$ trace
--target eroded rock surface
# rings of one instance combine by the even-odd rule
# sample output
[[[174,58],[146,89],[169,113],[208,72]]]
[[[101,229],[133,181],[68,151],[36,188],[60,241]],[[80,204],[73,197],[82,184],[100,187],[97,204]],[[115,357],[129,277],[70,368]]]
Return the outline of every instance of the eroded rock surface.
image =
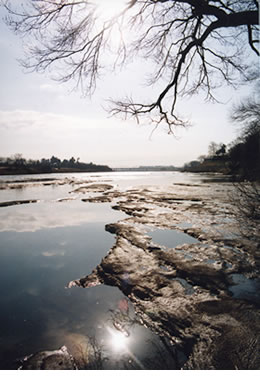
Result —
[[[13,201],[10,201],[0,202],[0,207],[7,207],[16,205],[25,204],[36,203],[39,201],[37,200],[17,200]]]
[[[91,184],[88,184],[90,185],[80,187],[72,191],[73,192],[85,193],[90,192],[101,192],[109,190],[110,190],[114,187],[112,185],[101,183],[95,183]]]
[[[62,346],[60,349],[51,351],[44,351],[25,357],[21,366],[19,369],[22,370],[72,370],[77,369],[75,362],[73,358],[68,351],[67,346]]]
[[[167,338],[186,355],[187,360],[183,367],[187,369],[260,369],[260,343],[259,339],[260,325],[259,298],[255,297],[253,301],[248,298],[246,292],[236,299],[230,290],[234,284],[233,274],[238,273],[255,281],[255,285],[260,287],[258,282],[259,268],[259,248],[254,243],[241,238],[237,229],[232,207],[229,201],[229,193],[233,191],[232,184],[217,184],[197,185],[175,184],[165,191],[160,188],[144,188],[132,189],[123,193],[109,191],[102,197],[94,200],[102,202],[106,199],[117,201],[113,208],[123,211],[129,216],[125,220],[106,226],[106,230],[116,235],[116,242],[108,254],[94,270],[86,277],[70,282],[69,286],[91,287],[102,283],[118,287],[133,303],[137,313],[147,327]],[[198,242],[194,244],[182,244],[174,248],[160,245],[152,241],[149,235],[149,228],[160,228],[181,231],[196,238]]]

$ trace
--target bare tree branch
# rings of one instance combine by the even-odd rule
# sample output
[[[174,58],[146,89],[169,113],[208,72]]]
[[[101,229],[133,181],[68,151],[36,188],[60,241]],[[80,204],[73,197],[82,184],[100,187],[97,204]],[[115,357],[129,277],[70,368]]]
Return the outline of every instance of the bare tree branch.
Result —
[[[176,113],[177,102],[180,97],[194,94],[201,90],[205,92],[207,100],[215,100],[214,89],[224,82],[234,86],[239,75],[246,76],[248,67],[259,54],[258,2],[254,0],[134,0],[127,2],[114,16],[107,20],[101,19],[94,4],[89,0],[26,0],[15,8],[10,0],[1,0],[8,12],[7,23],[16,33],[31,38],[23,66],[30,70],[45,71],[50,68],[59,73],[58,80],[63,81],[75,80],[85,95],[92,94],[96,87],[96,82],[110,65],[113,69],[121,68],[137,56],[151,62],[151,71],[146,84],[161,88],[153,101],[136,101],[131,98],[112,101],[111,114],[123,114],[127,117],[133,117],[139,122],[142,117],[156,125],[167,124],[169,133],[174,133],[175,126],[188,125]],[[113,37],[116,33],[119,37],[117,44]]]

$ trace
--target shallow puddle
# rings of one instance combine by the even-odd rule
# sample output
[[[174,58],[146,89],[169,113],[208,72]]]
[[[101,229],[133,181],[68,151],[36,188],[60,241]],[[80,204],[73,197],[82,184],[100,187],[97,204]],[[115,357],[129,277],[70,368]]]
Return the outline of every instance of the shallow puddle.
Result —
[[[177,226],[181,228],[185,228],[183,229],[187,228],[191,228],[192,227],[192,223],[186,222],[184,222],[177,225]]]
[[[195,291],[194,290],[193,286],[188,283],[185,279],[178,277],[176,277],[175,280],[179,282],[185,289],[185,294],[190,295],[194,294]]]
[[[232,275],[231,276],[232,280],[234,283],[234,285],[230,286],[229,289],[233,294],[233,298],[243,299],[255,302],[259,304],[260,304],[259,296],[260,288],[260,279],[249,279],[243,275],[241,274],[234,274]]]
[[[185,244],[194,244],[199,243],[199,241],[185,233],[179,231],[167,229],[155,229],[157,230],[150,231],[148,232],[148,236],[150,236],[155,244],[158,244],[164,246],[168,248],[174,248],[180,245]]]

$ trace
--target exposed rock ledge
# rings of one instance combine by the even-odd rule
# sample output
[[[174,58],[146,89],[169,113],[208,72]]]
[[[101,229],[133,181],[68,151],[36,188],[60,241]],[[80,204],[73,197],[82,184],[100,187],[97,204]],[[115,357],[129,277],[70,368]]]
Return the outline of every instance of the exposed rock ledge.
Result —
[[[22,370],[72,370],[77,369],[77,367],[73,357],[70,354],[66,346],[62,346],[60,349],[51,351],[44,351],[34,354],[28,356],[23,359],[23,362],[19,369]]]
[[[259,252],[252,242],[241,239],[238,234],[227,194],[233,189],[229,184],[216,184],[209,186],[182,186],[173,185],[167,192],[156,189],[133,189],[123,193],[110,191],[95,200],[100,202],[120,198],[114,207],[131,216],[126,220],[106,226],[106,230],[117,235],[116,243],[91,274],[83,278],[70,282],[68,286],[92,287],[102,283],[119,287],[133,303],[136,311],[145,325],[154,331],[170,339],[174,345],[184,352],[188,359],[183,366],[184,369],[260,369],[260,342],[259,338],[260,326],[259,298],[248,299],[242,295],[239,299],[233,297],[231,291],[235,274],[243,275],[245,279],[251,278],[255,286],[259,286],[258,279],[254,280],[259,273]],[[147,226],[179,230],[199,239],[197,244],[186,244],[168,249],[152,242],[147,233]]]
[[[0,202],[0,207],[7,207],[16,205],[25,204],[36,203],[39,201],[34,199],[32,200],[18,200],[10,201]]]

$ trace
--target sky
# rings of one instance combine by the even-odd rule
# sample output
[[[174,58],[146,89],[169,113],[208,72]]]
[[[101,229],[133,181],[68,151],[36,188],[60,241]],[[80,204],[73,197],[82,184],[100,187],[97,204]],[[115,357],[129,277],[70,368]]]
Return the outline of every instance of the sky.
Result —
[[[189,118],[192,124],[190,128],[177,130],[175,137],[167,134],[167,129],[162,127],[157,128],[152,134],[153,126],[149,125],[137,125],[134,120],[126,121],[116,117],[111,118],[105,110],[107,98],[120,95],[127,95],[142,81],[146,73],[144,63],[137,61],[127,70],[115,75],[109,71],[98,84],[97,90],[91,99],[82,97],[80,90],[73,91],[74,83],[59,84],[51,79],[51,73],[40,74],[36,73],[26,73],[17,60],[23,56],[23,49],[24,43],[20,36],[14,35],[7,27],[3,21],[4,10],[0,6],[0,49],[1,53],[0,68],[0,157],[9,157],[17,153],[22,154],[24,158],[29,159],[49,158],[54,155],[62,159],[72,157],[79,158],[83,162],[92,162],[96,164],[106,164],[113,168],[118,167],[134,167],[146,165],[169,165],[180,166],[208,152],[208,146],[211,141],[228,144],[238,136],[238,127],[229,121],[229,116],[232,106],[245,96],[249,91],[247,87],[243,87],[238,91],[223,87],[218,92],[218,98],[222,100],[221,104],[205,103],[202,95],[181,101],[180,106],[181,113]],[[140,87],[140,91],[149,93],[151,89]]]

